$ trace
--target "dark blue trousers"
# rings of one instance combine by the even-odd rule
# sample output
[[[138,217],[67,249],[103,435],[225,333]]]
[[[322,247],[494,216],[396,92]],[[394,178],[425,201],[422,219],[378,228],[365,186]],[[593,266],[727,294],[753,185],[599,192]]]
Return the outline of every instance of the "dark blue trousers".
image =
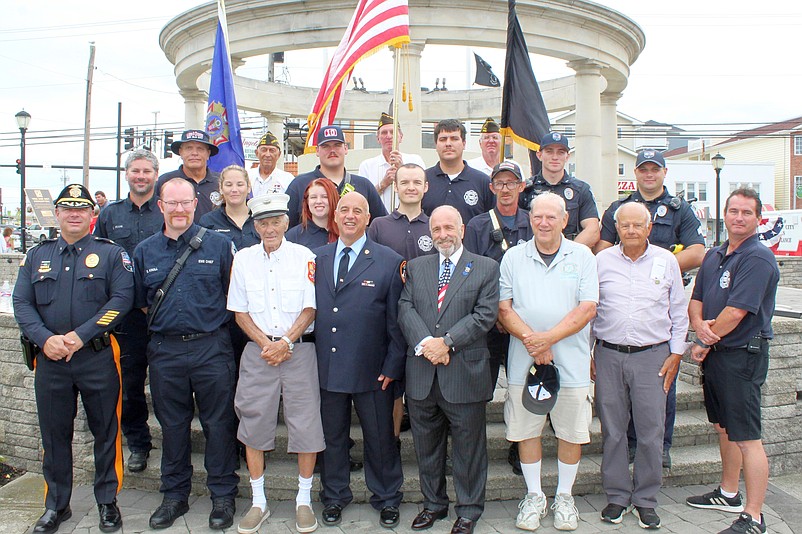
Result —
[[[148,340],[146,315],[138,309],[133,309],[127,315],[123,321],[116,335],[121,348],[122,391],[122,431],[127,441],[128,447],[132,452],[149,452],[152,448],[150,431],[147,423],[149,414],[145,393],[145,384],[147,376],[147,348]]]

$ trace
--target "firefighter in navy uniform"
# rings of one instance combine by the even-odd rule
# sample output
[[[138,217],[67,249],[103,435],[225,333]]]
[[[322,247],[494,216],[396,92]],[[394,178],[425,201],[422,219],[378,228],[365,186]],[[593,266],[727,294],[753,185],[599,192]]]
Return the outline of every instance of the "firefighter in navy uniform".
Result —
[[[110,333],[132,307],[134,294],[133,264],[124,249],[106,239],[90,236],[89,231],[94,205],[90,192],[82,185],[72,184],[64,188],[55,201],[55,210],[62,236],[32,248],[22,262],[14,292],[15,317],[24,335],[42,349],[36,356],[35,390],[43,450],[43,472],[45,480],[45,512],[36,523],[33,532],[48,533],[57,531],[61,523],[71,517],[70,500],[72,488],[73,458],[72,451],[73,429],[77,408],[77,395],[80,391],[90,430],[94,438],[95,477],[94,492],[100,515],[99,527],[104,533],[120,530],[122,519],[115,497],[121,488],[122,456],[120,437],[120,396],[119,347]]]
[[[618,237],[615,227],[614,214],[621,205],[628,202],[641,202],[646,206],[652,216],[652,229],[649,235],[649,243],[673,251],[683,274],[700,266],[705,254],[705,242],[700,222],[687,202],[669,194],[663,184],[667,173],[667,169],[663,155],[658,151],[646,149],[640,152],[636,158],[635,175],[638,189],[626,198],[612,203],[605,212],[602,219],[601,239],[593,251],[597,253],[617,243]],[[671,468],[670,450],[673,437],[673,430],[676,414],[676,381],[671,387],[667,396],[666,415],[663,449],[663,467]],[[631,422],[628,434],[630,445],[630,459],[634,459],[635,437],[634,427]]]
[[[534,176],[519,199],[519,207],[528,210],[534,197],[545,192],[553,192],[564,199],[569,218],[563,234],[566,238],[593,248],[599,240],[599,218],[595,199],[589,184],[571,176],[565,171],[570,155],[568,142],[565,136],[557,132],[549,132],[541,139],[540,148],[536,154],[542,165],[542,171]]]

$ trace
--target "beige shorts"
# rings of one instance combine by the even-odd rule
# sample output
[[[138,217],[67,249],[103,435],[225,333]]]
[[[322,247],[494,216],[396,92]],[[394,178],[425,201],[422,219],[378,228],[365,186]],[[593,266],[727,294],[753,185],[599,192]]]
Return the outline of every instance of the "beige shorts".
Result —
[[[585,444],[590,442],[590,426],[592,418],[592,404],[589,386],[576,388],[563,388],[559,390],[557,401],[549,415],[557,438],[572,444]],[[507,396],[504,407],[504,417],[506,425],[506,439],[513,442],[518,442],[534,438],[540,437],[546,422],[546,416],[530,413],[523,405],[521,399],[524,386],[520,385],[508,385]]]

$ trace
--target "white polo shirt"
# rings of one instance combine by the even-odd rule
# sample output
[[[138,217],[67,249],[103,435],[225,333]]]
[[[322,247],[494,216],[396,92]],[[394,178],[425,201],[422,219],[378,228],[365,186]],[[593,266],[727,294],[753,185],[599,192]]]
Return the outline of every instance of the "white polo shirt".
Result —
[[[363,161],[360,165],[357,174],[366,178],[371,181],[376,188],[381,181],[391,165],[385,159],[381,153],[375,157]],[[392,206],[392,185],[385,189],[380,196],[388,212],[391,213],[397,207],[398,201],[396,198],[396,205]],[[425,170],[425,165],[421,157],[415,154],[407,154],[401,153],[403,164],[412,163],[417,164]]]
[[[466,162],[469,166],[486,174],[489,176],[492,173],[493,167],[488,165],[484,160],[483,156],[479,156],[479,157],[471,159]]]
[[[234,258],[231,280],[228,293],[227,308],[233,312],[248,312],[257,327],[267,335],[274,336],[284,336],[305,308],[316,308],[314,279],[315,265],[315,255],[307,248],[284,239],[278,249],[269,255],[265,252],[261,243],[238,251]],[[315,327],[312,323],[304,333],[311,333]]]
[[[258,166],[254,168],[248,169],[248,173],[251,183],[252,196],[257,197],[273,193],[286,193],[287,188],[294,178],[292,174],[276,167],[267,179],[263,179],[260,175]]]
[[[598,303],[599,296],[596,260],[588,247],[563,238],[559,249],[550,266],[546,266],[538,253],[533,239],[508,250],[502,259],[500,270],[500,301],[512,300],[512,308],[528,326],[537,332],[543,332],[552,328],[583,301]],[[560,341],[551,347],[555,365],[559,368],[561,387],[582,387],[590,385],[590,324],[578,332]],[[508,383],[515,385],[524,385],[526,375],[534,360],[519,339],[511,337],[509,355]]]

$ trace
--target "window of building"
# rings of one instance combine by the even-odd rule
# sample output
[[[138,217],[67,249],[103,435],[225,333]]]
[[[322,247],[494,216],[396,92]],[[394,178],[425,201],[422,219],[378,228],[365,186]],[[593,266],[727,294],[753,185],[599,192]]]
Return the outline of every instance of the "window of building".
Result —
[[[575,172],[576,164],[574,163],[569,163],[568,168],[568,174],[573,177],[574,175],[575,177]]]
[[[794,139],[794,155],[802,155],[802,136],[795,136]]]
[[[574,137],[575,133],[575,128],[572,126],[565,126],[564,129],[564,135],[567,137]]]
[[[619,164],[618,167],[618,175],[620,176],[624,176],[625,174],[625,165],[623,164]]]
[[[618,127],[617,130],[617,137],[618,139],[622,139],[623,137],[623,127]]]
[[[697,200],[702,202],[707,201],[707,184],[703,182],[699,183],[698,182],[697,199]]]

